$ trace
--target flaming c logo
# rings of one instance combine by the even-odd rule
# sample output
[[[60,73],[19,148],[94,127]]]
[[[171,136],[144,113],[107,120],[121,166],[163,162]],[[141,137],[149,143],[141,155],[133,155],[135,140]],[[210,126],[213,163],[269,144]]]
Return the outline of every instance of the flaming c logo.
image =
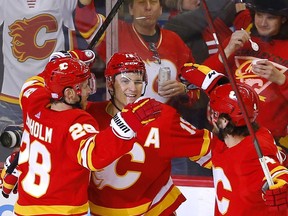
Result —
[[[56,45],[57,39],[50,39],[46,40],[41,44],[37,44],[37,41],[36,41],[39,31],[45,29],[47,34],[48,33],[56,32],[58,28],[58,24],[56,18],[48,14],[41,14],[41,16],[37,16],[30,19],[17,20],[9,26],[9,30],[10,30],[9,34],[12,38],[11,44],[12,44],[11,48],[14,56],[19,62],[23,62],[30,58],[33,59],[40,60],[48,57],[53,51]]]

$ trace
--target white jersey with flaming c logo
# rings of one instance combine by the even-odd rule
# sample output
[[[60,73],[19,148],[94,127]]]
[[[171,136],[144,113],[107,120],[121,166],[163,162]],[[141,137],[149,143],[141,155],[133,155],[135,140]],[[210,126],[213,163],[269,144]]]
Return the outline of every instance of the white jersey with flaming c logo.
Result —
[[[70,29],[74,30],[72,14],[77,4],[77,0],[71,0],[67,1],[63,0],[15,0],[11,1],[7,0],[0,0],[0,25],[3,25],[3,46],[2,50],[3,56],[4,70],[3,81],[0,99],[6,101],[13,103],[18,103],[18,99],[21,87],[27,78],[37,74],[43,70],[48,60],[48,57],[55,51],[64,50],[64,42],[63,25]]]

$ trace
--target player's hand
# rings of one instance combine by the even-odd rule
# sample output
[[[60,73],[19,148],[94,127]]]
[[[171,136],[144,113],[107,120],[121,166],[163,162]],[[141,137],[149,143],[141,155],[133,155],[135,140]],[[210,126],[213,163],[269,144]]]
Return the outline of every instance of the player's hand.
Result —
[[[95,57],[96,57],[95,53],[91,50],[83,50],[73,49],[75,50],[64,51],[60,51],[52,53],[49,59],[50,62],[56,58],[76,58],[82,60],[87,66],[91,67],[95,61]]]
[[[197,64],[190,63],[186,63],[181,69],[181,76],[190,83],[194,85],[199,88],[203,89],[207,94],[214,88],[219,85],[229,82],[228,78],[223,74],[216,71],[206,66]],[[188,89],[191,88],[188,84]]]
[[[9,196],[11,193],[12,191],[15,195],[17,192],[17,187],[19,172],[17,168],[18,158],[17,156],[18,152],[14,152],[9,156],[8,156],[5,162],[4,167],[1,173],[2,182],[3,182],[2,190],[2,194],[5,198],[9,198]]]
[[[154,99],[148,98],[140,98],[133,103],[132,103],[125,106],[122,111],[116,114],[111,121],[111,126],[113,131],[115,135],[123,139],[130,139],[134,137],[136,132],[145,125],[159,117],[162,108],[161,103]]]
[[[271,211],[278,212],[287,211],[288,207],[288,185],[286,181],[281,179],[274,178],[273,181],[274,181],[274,185],[270,186],[268,190],[266,190],[263,194],[263,200],[264,200],[266,205],[269,206],[269,210]]]
[[[134,131],[136,131],[144,125],[156,119],[160,114],[160,112],[162,108],[161,103],[151,98],[140,98],[133,103],[131,103],[124,107],[121,113],[122,116]]]

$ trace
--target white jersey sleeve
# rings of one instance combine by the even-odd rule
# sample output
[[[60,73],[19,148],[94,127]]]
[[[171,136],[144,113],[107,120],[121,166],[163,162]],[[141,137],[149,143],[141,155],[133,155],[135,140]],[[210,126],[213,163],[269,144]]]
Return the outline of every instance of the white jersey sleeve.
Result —
[[[65,1],[67,0],[62,0],[62,2],[61,2],[63,6],[62,7],[62,12],[64,24],[68,29],[75,30],[75,28],[72,14],[75,9],[77,5],[78,0],[73,0]]]
[[[18,99],[21,87],[28,78],[39,73],[44,69],[49,57],[53,52],[65,49],[65,36],[63,32],[63,25],[74,30],[73,17],[73,12],[77,5],[77,0],[40,0],[30,1],[16,0],[12,1],[6,0],[0,0],[0,21],[3,22],[3,46],[2,51],[3,55],[4,67],[3,84],[1,92],[0,99],[12,103],[18,103]]]

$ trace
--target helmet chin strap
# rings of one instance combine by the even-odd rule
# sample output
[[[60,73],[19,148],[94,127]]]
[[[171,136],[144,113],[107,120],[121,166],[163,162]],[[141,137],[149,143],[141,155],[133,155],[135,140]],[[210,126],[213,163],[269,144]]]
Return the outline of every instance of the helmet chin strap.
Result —
[[[115,106],[117,110],[121,112],[121,109],[115,104],[114,97],[111,96],[111,100],[110,98],[111,103]]]
[[[109,93],[111,98],[110,99],[110,100],[113,105],[114,106],[115,106],[117,110],[121,112],[121,110],[116,104],[114,100],[114,96],[112,92],[114,91],[108,90]],[[114,87],[113,88],[114,90]]]
[[[143,97],[146,91],[147,83],[146,83],[144,84],[143,84],[141,97],[142,95]]]

